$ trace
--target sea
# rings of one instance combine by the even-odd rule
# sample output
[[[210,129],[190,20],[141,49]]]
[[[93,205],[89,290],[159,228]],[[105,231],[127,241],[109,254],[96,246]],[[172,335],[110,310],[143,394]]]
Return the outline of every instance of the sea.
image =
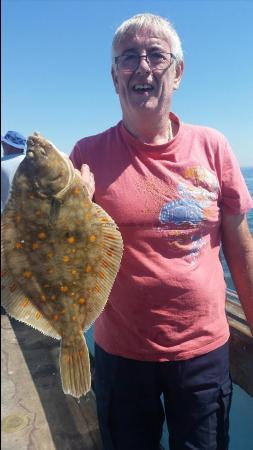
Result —
[[[244,177],[246,184],[251,195],[253,198],[253,167],[243,167],[242,166],[241,171]],[[234,290],[235,290],[234,284],[229,270],[227,265],[223,254],[221,250],[220,257],[221,255],[221,260],[224,272],[224,277],[228,288]],[[248,224],[252,235],[253,235],[253,209],[252,209],[248,212],[247,216]]]

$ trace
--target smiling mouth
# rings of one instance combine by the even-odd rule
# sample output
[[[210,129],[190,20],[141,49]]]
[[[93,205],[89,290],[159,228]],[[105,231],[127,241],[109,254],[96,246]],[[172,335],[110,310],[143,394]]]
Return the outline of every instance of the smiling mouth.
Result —
[[[154,89],[152,85],[145,83],[143,84],[137,84],[133,86],[133,90],[134,92],[143,93],[150,92]]]

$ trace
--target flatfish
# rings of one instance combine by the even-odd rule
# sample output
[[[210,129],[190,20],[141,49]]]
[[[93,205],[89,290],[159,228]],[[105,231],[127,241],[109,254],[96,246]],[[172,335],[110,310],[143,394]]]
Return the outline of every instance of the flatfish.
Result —
[[[15,174],[9,199],[2,216],[1,225],[2,231],[1,252],[2,304],[9,315],[31,326],[45,334],[61,340],[61,348],[59,361],[63,392],[78,398],[88,392],[91,384],[89,356],[84,334],[100,314],[105,306],[119,268],[123,250],[122,237],[113,219],[100,207],[91,201],[84,187],[79,172],[75,170],[70,160],[57,150],[55,146],[40,135],[36,133],[28,138],[26,155]]]

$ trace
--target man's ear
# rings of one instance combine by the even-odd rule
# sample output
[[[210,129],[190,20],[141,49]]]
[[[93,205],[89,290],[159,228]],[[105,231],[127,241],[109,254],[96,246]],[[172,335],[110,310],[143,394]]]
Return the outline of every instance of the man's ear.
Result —
[[[175,71],[175,77],[173,83],[173,89],[175,90],[179,88],[183,72],[184,68],[184,63],[183,61],[179,61],[176,66]]]
[[[115,89],[115,90],[117,94],[119,93],[118,88],[118,80],[116,71],[114,66],[112,66],[111,71],[111,73]]]

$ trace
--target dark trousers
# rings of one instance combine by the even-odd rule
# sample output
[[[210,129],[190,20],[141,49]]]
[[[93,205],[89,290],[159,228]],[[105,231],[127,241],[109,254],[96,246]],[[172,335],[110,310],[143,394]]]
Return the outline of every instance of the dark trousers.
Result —
[[[95,390],[99,423],[104,450],[159,450],[159,443],[161,438],[164,419],[166,418],[169,434],[169,444],[171,450],[227,450],[229,440],[228,431],[232,386],[229,374],[229,356],[228,343],[205,355],[184,361],[154,362],[141,362],[108,354],[97,345],[95,347]],[[160,400],[163,393],[164,403]]]

